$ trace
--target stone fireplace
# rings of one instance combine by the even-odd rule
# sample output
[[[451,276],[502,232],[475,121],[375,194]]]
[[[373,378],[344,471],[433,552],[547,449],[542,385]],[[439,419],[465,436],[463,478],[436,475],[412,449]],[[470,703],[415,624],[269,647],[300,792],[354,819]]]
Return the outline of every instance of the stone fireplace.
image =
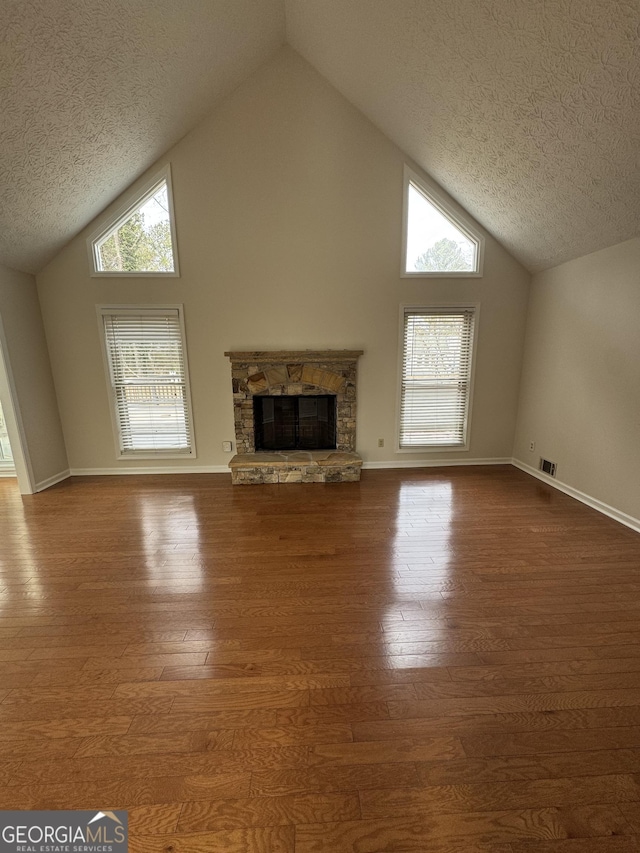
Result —
[[[224,354],[231,359],[235,430],[237,453],[230,462],[233,484],[304,482],[331,482],[354,481],[359,479],[362,460],[355,452],[356,434],[357,360],[363,351],[324,350],[320,351],[276,351],[228,352]],[[308,447],[312,438],[282,450],[256,450],[256,411],[267,411],[270,418],[273,411],[291,408],[283,403],[276,406],[269,404],[254,407],[255,397],[305,398],[315,396],[317,405],[294,404],[303,412],[302,425],[310,436],[307,422],[309,409],[320,413],[319,420],[323,421],[325,406],[319,401],[331,399],[334,407],[330,426],[317,429],[316,435],[326,435],[321,429],[332,430],[335,441],[329,449]],[[298,420],[297,430],[302,429]]]

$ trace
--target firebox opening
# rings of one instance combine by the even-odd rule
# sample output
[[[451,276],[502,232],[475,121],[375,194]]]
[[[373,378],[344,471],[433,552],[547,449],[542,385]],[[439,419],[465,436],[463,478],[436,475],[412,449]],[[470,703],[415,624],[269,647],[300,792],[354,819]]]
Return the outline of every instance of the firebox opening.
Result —
[[[256,451],[265,450],[316,450],[336,448],[336,395],[288,396],[253,396],[255,447]]]

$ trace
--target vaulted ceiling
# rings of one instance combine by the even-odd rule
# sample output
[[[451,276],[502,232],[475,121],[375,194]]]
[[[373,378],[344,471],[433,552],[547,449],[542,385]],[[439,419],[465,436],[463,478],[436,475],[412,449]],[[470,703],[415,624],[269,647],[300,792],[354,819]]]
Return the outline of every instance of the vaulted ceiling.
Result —
[[[65,244],[150,165],[210,111],[216,100],[228,93],[272,55],[285,40],[283,0],[0,0],[0,263],[29,272],[39,269]]]
[[[542,269],[637,235],[640,221],[640,2],[634,0],[408,0],[136,0],[0,0],[0,263],[28,271],[36,271],[130,183],[287,40],[338,89],[446,189],[531,270]]]

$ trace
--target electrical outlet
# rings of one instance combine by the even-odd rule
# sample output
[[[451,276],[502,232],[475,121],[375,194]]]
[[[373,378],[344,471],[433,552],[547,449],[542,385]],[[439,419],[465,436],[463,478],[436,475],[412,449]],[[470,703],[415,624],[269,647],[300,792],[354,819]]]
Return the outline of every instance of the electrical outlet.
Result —
[[[222,448],[224,452],[232,452],[232,448],[233,446],[231,441],[226,441],[222,442]]]
[[[379,438],[378,441],[378,447],[384,447],[384,438]]]
[[[530,441],[529,446],[529,450],[530,452],[534,452],[535,450],[535,441]]]

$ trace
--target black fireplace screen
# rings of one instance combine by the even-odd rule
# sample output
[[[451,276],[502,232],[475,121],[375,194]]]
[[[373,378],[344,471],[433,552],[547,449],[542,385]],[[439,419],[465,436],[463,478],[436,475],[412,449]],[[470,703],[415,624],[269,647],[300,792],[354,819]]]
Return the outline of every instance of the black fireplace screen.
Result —
[[[297,450],[336,449],[336,397],[332,395],[319,395],[317,396],[253,396],[255,437],[255,450]]]

